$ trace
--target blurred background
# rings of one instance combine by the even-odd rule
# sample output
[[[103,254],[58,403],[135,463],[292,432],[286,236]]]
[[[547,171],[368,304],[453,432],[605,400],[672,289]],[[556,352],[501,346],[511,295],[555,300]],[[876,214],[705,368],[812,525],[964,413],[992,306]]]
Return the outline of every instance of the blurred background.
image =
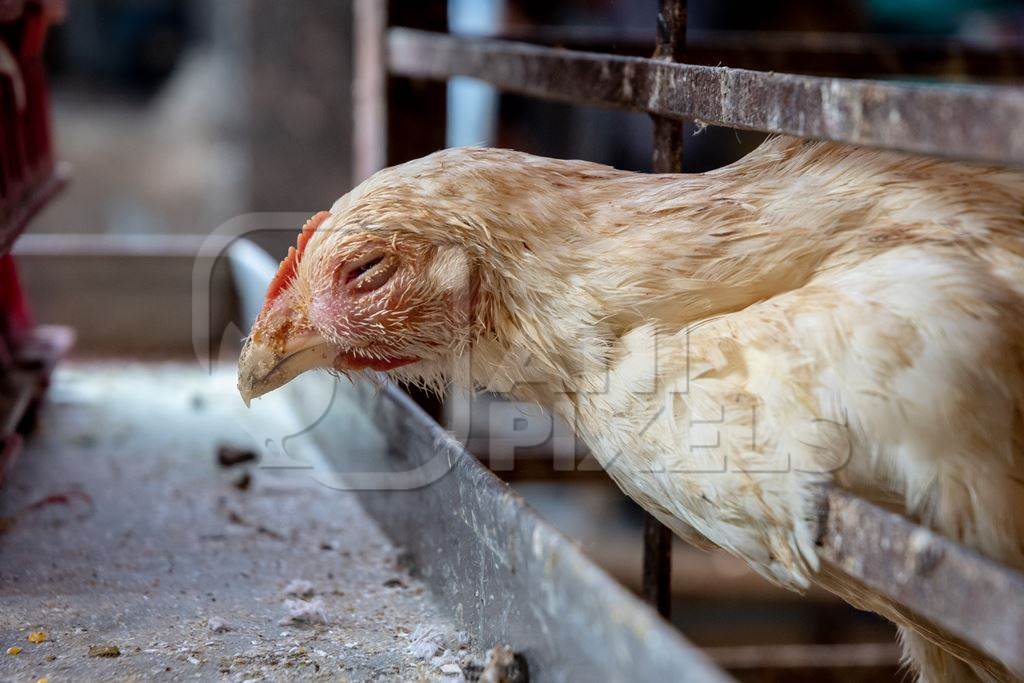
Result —
[[[231,0],[70,0],[66,20],[54,28],[47,45],[59,157],[73,166],[73,183],[32,223],[31,235],[101,235],[111,243],[139,235],[167,237],[168,250],[193,241],[238,214],[263,211],[314,211],[328,207],[353,185],[353,12],[349,0]],[[745,656],[736,646],[771,643],[864,644],[866,649],[837,649],[836,660],[860,658],[863,680],[897,675],[893,628],[874,616],[858,612],[822,592],[805,599],[775,589],[723,554],[703,554],[677,542],[674,553],[674,619],[697,644],[735,649],[717,654],[720,660]],[[808,32],[865,33],[931,41],[953,38],[994,51],[1024,41],[1024,3],[999,0],[835,0],[825,3],[728,0],[689,0],[689,32],[695,45],[712,31],[739,46],[768,31],[788,35]],[[481,144],[514,148],[548,156],[581,158],[639,171],[651,170],[652,124],[646,115],[543,102],[493,91],[480,83],[455,78],[447,87],[446,143],[450,145]],[[551,423],[513,406],[507,410],[507,450],[518,455],[515,468],[500,472],[546,517],[579,542],[591,556],[629,587],[640,587],[640,513],[593,467],[563,473],[539,462],[550,458]],[[453,32],[512,35],[539,26],[574,26],[580,47],[624,35],[618,50],[625,54],[651,54],[657,0],[449,0],[448,23]],[[685,170],[702,171],[728,163],[756,146],[763,135],[686,124]],[[809,57],[778,70],[821,74],[823,66]],[[267,235],[263,246],[281,255],[292,235]],[[494,438],[468,444],[486,463],[493,457]],[[192,281],[182,276],[168,291],[165,296],[185,296]],[[962,80],[955,69],[914,78]],[[981,81],[1020,82],[996,71]],[[868,63],[859,76],[877,76]],[[39,303],[40,315],[47,322],[46,303]],[[31,290],[33,274],[27,267],[25,277]]]

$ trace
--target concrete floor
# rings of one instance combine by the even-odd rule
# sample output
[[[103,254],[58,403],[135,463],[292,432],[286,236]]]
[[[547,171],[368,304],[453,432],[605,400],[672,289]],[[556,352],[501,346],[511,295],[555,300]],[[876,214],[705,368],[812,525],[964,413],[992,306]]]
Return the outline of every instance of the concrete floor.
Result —
[[[150,680],[462,679],[458,663],[480,658],[479,652],[438,613],[424,587],[403,569],[398,552],[348,494],[318,486],[306,472],[218,466],[215,455],[219,443],[252,446],[245,424],[250,417],[235,393],[230,369],[205,376],[194,363],[143,364],[80,362],[60,366],[41,424],[0,495],[0,680]],[[287,624],[286,586],[296,578],[311,582],[315,600],[290,605],[308,608],[325,623]],[[90,656],[90,648],[116,646],[117,657]],[[234,486],[245,470],[253,477],[248,491]],[[47,641],[33,645],[26,637],[37,630],[47,633]],[[227,632],[211,630],[211,621],[227,623]],[[3,654],[11,646],[21,647],[20,655]],[[261,420],[275,412],[264,407]]]

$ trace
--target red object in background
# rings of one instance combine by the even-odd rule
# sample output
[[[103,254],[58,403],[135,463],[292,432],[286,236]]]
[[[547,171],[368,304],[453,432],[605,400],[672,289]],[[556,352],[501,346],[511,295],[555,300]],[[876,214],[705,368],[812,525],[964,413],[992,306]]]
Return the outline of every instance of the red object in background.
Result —
[[[57,170],[53,153],[49,98],[42,52],[47,28],[63,15],[63,3],[44,0],[28,0],[23,2],[0,0],[0,254],[8,252],[14,240],[24,229],[31,216],[52,196],[62,183],[61,175]]]
[[[64,17],[64,0],[0,0],[0,481],[20,450],[23,434],[31,429],[55,362],[69,349],[73,334],[65,328],[34,328],[27,301],[19,284],[15,263],[9,252],[15,240],[23,231],[31,218],[65,183],[65,175],[55,163],[48,88],[42,54],[48,26]]]
[[[8,342],[7,346],[11,349],[20,347],[21,343],[32,328],[32,320],[27,301],[20,286],[13,257],[9,253],[0,255],[0,309],[3,313],[2,325],[0,332]]]

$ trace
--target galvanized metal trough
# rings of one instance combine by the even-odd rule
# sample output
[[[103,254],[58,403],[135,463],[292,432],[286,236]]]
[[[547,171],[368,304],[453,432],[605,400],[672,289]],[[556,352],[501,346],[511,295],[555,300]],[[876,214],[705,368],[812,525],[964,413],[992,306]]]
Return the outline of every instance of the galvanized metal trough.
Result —
[[[378,386],[365,382],[349,383],[328,378],[329,390],[298,381],[283,389],[309,428],[282,441],[290,453],[292,442],[311,440],[323,456],[314,473],[325,485],[358,489],[362,504],[395,543],[405,548],[412,566],[459,623],[480,642],[506,644],[526,658],[531,680],[632,680],[722,681],[731,679],[658,614],[587,559],[571,541],[543,520],[506,484],[485,468],[399,388],[386,382]],[[243,309],[251,321],[277,264],[252,244],[240,241],[230,251],[232,270]]]

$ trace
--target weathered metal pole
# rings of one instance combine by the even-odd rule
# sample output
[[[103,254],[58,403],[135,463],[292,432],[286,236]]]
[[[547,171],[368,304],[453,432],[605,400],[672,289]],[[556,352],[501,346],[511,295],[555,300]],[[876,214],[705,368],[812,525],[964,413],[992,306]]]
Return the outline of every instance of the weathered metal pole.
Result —
[[[685,48],[685,39],[687,20],[686,0],[659,0],[659,11],[657,21],[657,41],[653,58],[668,61],[681,61]],[[681,121],[654,116],[654,139],[653,172],[658,173],[678,173],[682,171],[682,158],[683,146]]]
[[[386,3],[381,0],[354,0],[353,5],[353,132],[352,181],[354,186],[387,165],[388,143],[388,114],[387,89],[388,77],[386,32],[388,19]]]
[[[644,527],[643,596],[664,618],[669,618],[671,609],[671,560],[672,532],[647,512]],[[653,58],[679,62],[684,52],[687,17],[686,0],[660,0],[657,22],[657,41]],[[678,173],[682,171],[683,134],[681,121],[654,116],[654,149],[652,166],[655,173]]]

